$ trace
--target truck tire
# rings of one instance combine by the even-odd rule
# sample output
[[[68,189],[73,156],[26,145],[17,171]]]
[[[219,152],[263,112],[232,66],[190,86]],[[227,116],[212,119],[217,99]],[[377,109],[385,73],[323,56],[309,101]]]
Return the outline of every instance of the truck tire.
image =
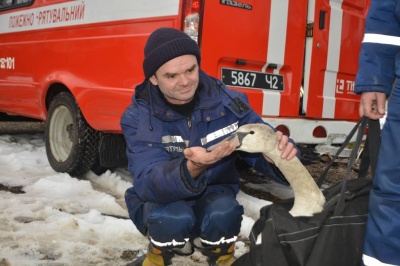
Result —
[[[78,177],[88,172],[93,167],[98,150],[99,137],[100,133],[90,127],[83,116],[79,107],[73,96],[67,92],[62,92],[53,99],[50,105],[47,118],[45,132],[46,151],[47,157],[52,168],[56,171],[70,174],[72,176]]]

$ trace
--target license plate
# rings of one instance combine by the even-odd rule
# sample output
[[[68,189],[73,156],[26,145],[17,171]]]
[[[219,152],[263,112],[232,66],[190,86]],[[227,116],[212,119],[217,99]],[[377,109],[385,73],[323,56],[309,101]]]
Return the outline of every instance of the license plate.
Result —
[[[284,91],[283,76],[281,75],[251,71],[247,71],[235,69],[222,68],[222,81],[228,86],[238,87],[253,88],[264,89],[268,90],[281,91]]]

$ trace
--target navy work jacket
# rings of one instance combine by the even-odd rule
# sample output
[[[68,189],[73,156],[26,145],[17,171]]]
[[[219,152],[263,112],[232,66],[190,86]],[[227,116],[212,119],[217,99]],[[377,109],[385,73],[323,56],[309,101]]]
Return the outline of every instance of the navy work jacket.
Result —
[[[195,200],[205,193],[218,191],[235,195],[239,190],[239,175],[235,166],[235,162],[239,152],[235,152],[211,166],[196,179],[192,179],[186,167],[186,160],[183,154],[183,150],[188,147],[199,146],[206,148],[219,142],[231,134],[242,125],[250,123],[265,123],[250,107],[246,95],[237,91],[230,90],[219,80],[209,76],[200,70],[200,78],[198,90],[198,101],[193,112],[190,117],[185,117],[173,110],[164,100],[159,89],[147,80],[136,87],[135,93],[132,104],[126,109],[121,119],[121,127],[126,140],[129,169],[133,177],[133,187],[127,190],[129,197],[128,210],[132,220],[136,220],[135,224],[140,224],[141,215],[139,213],[144,202],[151,202],[163,204],[179,200]],[[257,170],[273,178],[279,183],[288,184],[286,180],[276,166],[267,162],[261,154],[253,154],[240,152],[240,157]]]
[[[355,91],[358,95],[363,92],[384,92],[388,98],[390,96],[396,77],[400,77],[400,0],[387,0],[385,1],[371,1],[371,3],[365,25],[365,32],[359,58],[359,66],[355,83]],[[397,80],[397,87],[400,87],[400,80]]]

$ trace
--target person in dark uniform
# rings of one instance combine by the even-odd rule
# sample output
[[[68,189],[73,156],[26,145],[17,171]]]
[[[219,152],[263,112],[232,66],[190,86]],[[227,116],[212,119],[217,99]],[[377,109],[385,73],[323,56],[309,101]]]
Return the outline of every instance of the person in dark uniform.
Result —
[[[249,106],[245,94],[228,89],[221,81],[208,75],[200,69],[200,53],[197,43],[183,32],[172,28],[161,28],[154,31],[149,37],[145,46],[143,68],[145,76],[144,82],[136,87],[132,102],[121,117],[121,127],[126,140],[129,169],[133,177],[133,186],[126,191],[125,197],[129,215],[138,230],[150,239],[148,253],[132,265],[169,265],[174,255],[191,255],[196,247],[207,257],[210,265],[230,265],[234,260],[235,243],[241,227],[243,208],[236,199],[239,188],[239,176],[235,164],[237,156],[236,147],[227,141],[211,152],[207,152],[207,148],[222,141],[242,125],[250,123],[265,123]],[[240,157],[251,167],[274,178],[277,182],[288,184],[285,178],[271,160],[261,154],[244,154]],[[292,140],[285,136],[280,131],[276,134],[283,157],[289,160],[298,155],[298,151]]]

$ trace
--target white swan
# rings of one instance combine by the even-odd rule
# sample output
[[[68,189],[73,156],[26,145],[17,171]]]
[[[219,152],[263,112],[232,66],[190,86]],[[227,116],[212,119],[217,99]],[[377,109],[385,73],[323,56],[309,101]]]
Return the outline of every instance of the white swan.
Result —
[[[237,150],[239,150],[251,153],[262,153],[269,157],[281,171],[289,183],[293,190],[294,194],[294,204],[292,208],[289,212],[292,216],[311,216],[314,214],[322,211],[325,201],[324,196],[314,180],[308,171],[297,157],[294,158],[289,161],[280,157],[282,152],[278,148],[278,143],[275,132],[272,128],[265,124],[259,123],[254,124],[247,124],[238,128],[238,130],[225,140],[228,140],[237,143]],[[218,144],[217,144],[207,149],[212,151]]]

